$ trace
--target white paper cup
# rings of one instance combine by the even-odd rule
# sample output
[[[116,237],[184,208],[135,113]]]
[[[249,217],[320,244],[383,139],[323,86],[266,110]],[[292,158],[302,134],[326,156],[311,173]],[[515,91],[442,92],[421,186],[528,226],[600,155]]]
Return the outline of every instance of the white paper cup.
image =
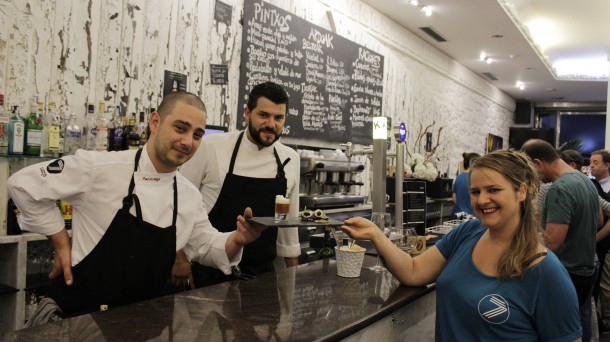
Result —
[[[335,252],[337,263],[337,272],[338,276],[342,277],[351,278],[359,277],[361,270],[366,249],[362,247],[356,245],[352,245],[351,251],[347,246],[340,247],[335,247]]]

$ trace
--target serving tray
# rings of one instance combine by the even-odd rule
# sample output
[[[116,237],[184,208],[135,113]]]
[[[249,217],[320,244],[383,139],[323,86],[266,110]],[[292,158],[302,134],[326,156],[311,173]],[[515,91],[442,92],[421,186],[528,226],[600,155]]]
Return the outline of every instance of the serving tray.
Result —
[[[298,218],[281,221],[275,221],[275,217],[250,217],[245,220],[256,223],[266,226],[271,227],[285,228],[294,227],[305,227],[328,226],[339,226],[343,225],[343,221],[336,220],[330,219],[326,222],[303,221]]]

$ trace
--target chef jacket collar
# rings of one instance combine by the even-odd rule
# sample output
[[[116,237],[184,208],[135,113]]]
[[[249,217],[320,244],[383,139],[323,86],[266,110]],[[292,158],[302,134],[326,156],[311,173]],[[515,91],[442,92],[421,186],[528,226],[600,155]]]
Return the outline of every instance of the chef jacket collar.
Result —
[[[244,138],[242,139],[241,146],[246,148],[246,151],[254,153],[264,153],[273,154],[273,148],[275,147],[275,143],[279,142],[279,139],[275,141],[272,145],[265,147],[259,150],[259,146],[255,143],[251,142],[248,138],[247,134],[248,134],[245,130],[244,133]]]

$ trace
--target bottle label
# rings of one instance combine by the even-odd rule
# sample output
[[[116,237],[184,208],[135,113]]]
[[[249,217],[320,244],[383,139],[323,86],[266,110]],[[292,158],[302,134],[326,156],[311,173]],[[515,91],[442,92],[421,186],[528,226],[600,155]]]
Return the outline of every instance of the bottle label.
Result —
[[[23,122],[19,121],[13,123],[12,133],[11,140],[11,153],[23,153],[24,149],[24,139],[25,135],[24,134],[25,126]]]
[[[5,122],[1,121],[0,122],[0,146],[4,140],[7,136],[8,121]]]
[[[61,200],[60,204],[60,208],[61,214],[65,222],[66,229],[71,228],[72,214],[73,208],[71,204],[67,201]]]
[[[59,147],[58,152],[60,155],[64,153],[64,137],[60,136],[62,135],[60,133],[59,142]]]
[[[81,136],[81,135],[80,131],[68,131],[67,137],[72,138],[80,138]]]
[[[42,138],[42,131],[40,130],[29,129],[27,132],[27,140],[26,138],[27,144],[25,145],[35,147],[41,146]]]
[[[60,127],[58,126],[49,126],[49,131],[48,144],[50,149],[59,149],[60,141]]]

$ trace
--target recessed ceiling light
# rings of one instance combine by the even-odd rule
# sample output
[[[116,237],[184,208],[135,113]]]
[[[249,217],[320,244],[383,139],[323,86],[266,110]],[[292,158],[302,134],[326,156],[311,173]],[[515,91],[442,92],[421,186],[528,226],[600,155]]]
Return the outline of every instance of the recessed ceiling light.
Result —
[[[418,6],[419,5],[419,1],[417,0],[410,0],[409,3],[414,6]]]
[[[520,56],[516,54],[512,54],[508,56],[512,59],[515,59],[519,57]]]
[[[553,88],[547,88],[546,91],[549,92],[554,92],[558,90],[554,88]]]

